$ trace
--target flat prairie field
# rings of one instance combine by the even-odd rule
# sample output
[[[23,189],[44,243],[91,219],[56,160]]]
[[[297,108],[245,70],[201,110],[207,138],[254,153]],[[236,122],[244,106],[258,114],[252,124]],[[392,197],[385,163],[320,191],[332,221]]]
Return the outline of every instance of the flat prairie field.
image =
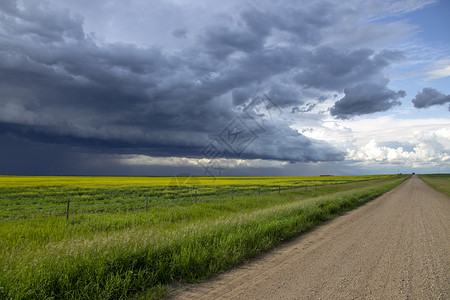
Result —
[[[437,190],[446,194],[450,196],[450,174],[429,174],[425,175],[419,175],[419,177],[429,185]]]
[[[410,175],[371,175],[367,176],[270,177],[87,177],[0,176],[0,299],[93,299],[142,298],[149,299],[162,297],[174,282],[195,282],[226,270],[278,245],[315,226],[369,201],[401,184]]]

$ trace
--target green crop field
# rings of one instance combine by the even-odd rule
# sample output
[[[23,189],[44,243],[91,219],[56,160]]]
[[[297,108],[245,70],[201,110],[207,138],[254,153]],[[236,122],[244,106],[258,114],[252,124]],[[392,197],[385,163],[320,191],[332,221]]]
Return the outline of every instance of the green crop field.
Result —
[[[421,179],[431,186],[437,190],[442,192],[450,196],[450,174],[432,174],[428,175],[419,175]]]
[[[40,177],[0,176],[0,299],[79,299],[160,298],[174,282],[194,282],[228,269],[313,227],[373,199],[403,182],[409,176],[371,176],[207,178],[190,177],[177,178],[79,177]],[[70,216],[67,221],[68,199]]]
[[[43,216],[56,216],[66,214],[65,205],[69,199],[71,203],[70,208],[70,213],[108,212],[144,209],[147,196],[151,206],[162,207],[160,206],[190,205],[194,201],[214,201],[233,196],[247,196],[259,194],[266,194],[274,191],[345,183],[370,180],[387,176],[344,176],[322,177],[223,177],[219,178],[207,177],[155,177],[151,178],[143,177],[46,177],[0,176],[0,219],[25,218]]]

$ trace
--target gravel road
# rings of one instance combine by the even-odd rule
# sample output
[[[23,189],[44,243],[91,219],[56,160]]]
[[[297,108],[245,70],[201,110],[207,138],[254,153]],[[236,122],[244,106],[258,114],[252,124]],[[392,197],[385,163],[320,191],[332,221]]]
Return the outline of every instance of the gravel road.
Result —
[[[255,259],[249,263],[202,283],[182,286],[171,296],[175,299],[378,299],[450,299],[450,197],[438,192],[431,188],[415,175],[395,189],[361,207],[325,224],[274,250]]]

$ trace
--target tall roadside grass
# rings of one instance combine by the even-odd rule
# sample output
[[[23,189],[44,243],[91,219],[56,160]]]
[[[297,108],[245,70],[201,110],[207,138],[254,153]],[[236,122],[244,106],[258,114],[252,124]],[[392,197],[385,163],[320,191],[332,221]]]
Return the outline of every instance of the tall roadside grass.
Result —
[[[450,174],[431,174],[427,175],[419,175],[420,178],[429,185],[435,189],[446,194],[450,196]]]
[[[0,248],[0,299],[112,299],[127,298],[142,293],[149,297],[160,296],[164,286],[176,281],[194,282],[228,269],[313,227],[371,200],[397,186],[408,178],[404,176],[387,178],[355,184],[346,190],[341,187],[329,188],[328,193],[309,198],[301,197],[294,191],[242,198],[216,203],[199,203],[190,206],[167,208],[149,213],[135,212],[100,215],[78,216],[68,223],[61,217],[10,221],[2,223],[0,229],[3,244]],[[12,234],[4,233],[15,228]],[[34,225],[36,230],[30,230]]]

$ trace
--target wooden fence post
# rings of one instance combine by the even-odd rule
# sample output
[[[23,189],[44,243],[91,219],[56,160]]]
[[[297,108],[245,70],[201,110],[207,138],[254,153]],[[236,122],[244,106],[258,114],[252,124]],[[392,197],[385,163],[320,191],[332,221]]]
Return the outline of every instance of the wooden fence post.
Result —
[[[67,203],[67,208],[66,219],[68,222],[69,218],[69,213],[70,203],[70,199],[69,197]]]
[[[279,195],[281,192],[281,186],[279,186]]]
[[[146,198],[146,212],[148,212],[148,193],[147,191]]]
[[[258,189],[258,196],[261,196],[260,186]]]

